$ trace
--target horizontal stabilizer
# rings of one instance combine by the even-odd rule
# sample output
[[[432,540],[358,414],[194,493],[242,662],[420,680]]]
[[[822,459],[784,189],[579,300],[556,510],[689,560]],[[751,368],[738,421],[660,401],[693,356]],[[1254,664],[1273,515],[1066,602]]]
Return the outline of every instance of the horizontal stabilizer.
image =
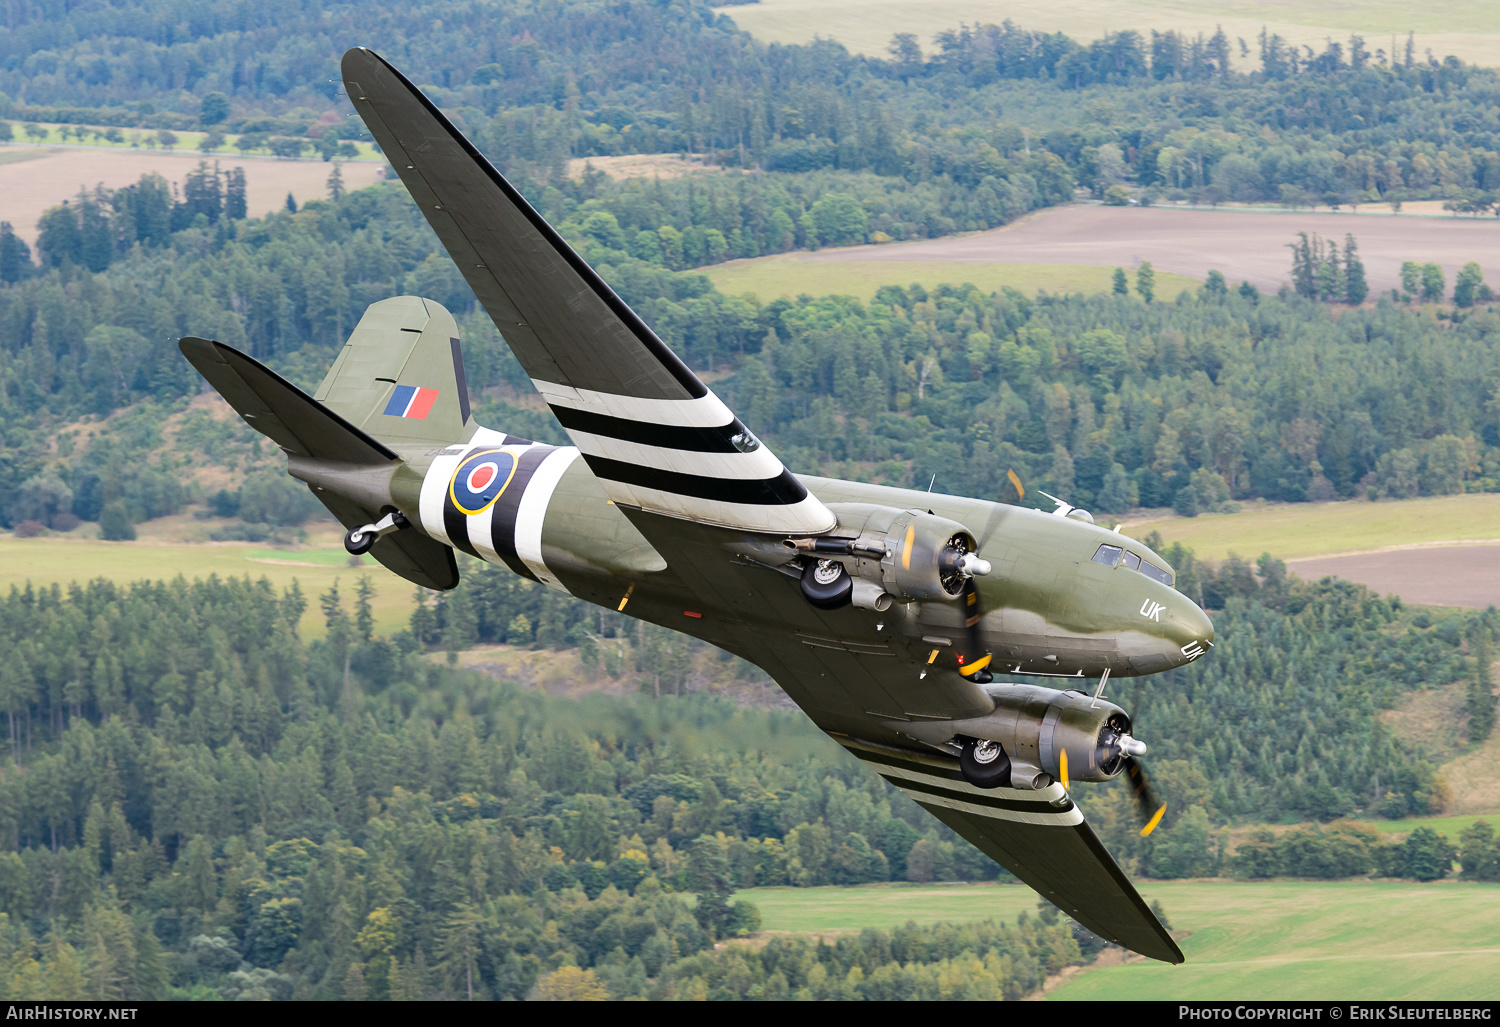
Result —
[[[248,424],[290,454],[321,460],[354,464],[382,464],[398,458],[394,452],[251,357],[224,344],[194,337],[180,339],[180,349],[193,365]]]

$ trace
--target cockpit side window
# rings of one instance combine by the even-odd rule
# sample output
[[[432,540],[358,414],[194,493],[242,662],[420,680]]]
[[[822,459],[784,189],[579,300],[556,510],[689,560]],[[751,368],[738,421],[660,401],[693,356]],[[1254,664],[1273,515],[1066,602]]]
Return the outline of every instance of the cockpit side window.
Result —
[[[1141,572],[1147,576],[1163,583],[1170,587],[1174,585],[1173,575],[1147,562],[1143,561],[1140,567]]]
[[[1123,551],[1121,547],[1106,544],[1099,546],[1091,561],[1111,567],[1117,566]]]
[[[1142,563],[1141,559],[1137,554],[1128,551],[1124,553],[1121,563],[1127,568],[1133,570],[1138,570]]]

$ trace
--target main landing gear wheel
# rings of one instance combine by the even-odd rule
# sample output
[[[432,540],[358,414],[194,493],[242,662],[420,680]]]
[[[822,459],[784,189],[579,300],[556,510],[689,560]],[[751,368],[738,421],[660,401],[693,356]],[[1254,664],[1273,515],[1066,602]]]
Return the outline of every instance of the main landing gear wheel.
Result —
[[[993,788],[1008,784],[1011,767],[1010,759],[998,742],[985,739],[968,739],[964,743],[960,757],[960,769],[966,781],[979,788]]]
[[[344,540],[344,546],[351,555],[362,555],[370,551],[379,537],[377,533],[373,531],[359,529],[355,529],[346,533]]]
[[[836,560],[818,559],[805,565],[801,578],[801,590],[806,600],[815,607],[822,609],[834,609],[850,604],[854,582],[843,564]]]

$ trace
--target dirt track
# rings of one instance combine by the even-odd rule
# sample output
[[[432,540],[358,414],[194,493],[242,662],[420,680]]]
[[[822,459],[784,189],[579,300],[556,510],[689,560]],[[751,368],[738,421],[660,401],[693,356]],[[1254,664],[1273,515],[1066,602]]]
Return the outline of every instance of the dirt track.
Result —
[[[185,175],[196,168],[199,160],[217,161],[223,171],[242,166],[246,174],[248,215],[257,217],[282,207],[289,192],[300,202],[327,197],[326,182],[333,166],[321,161],[291,161],[223,154],[173,153],[131,150],[57,147],[46,149],[9,144],[0,149],[0,221],[8,221],[27,243],[35,243],[37,221],[45,210],[99,184],[111,189],[133,184],[145,173],[156,172],[179,187]],[[347,188],[358,188],[375,183],[383,164],[376,161],[343,162],[342,175]]]
[[[807,259],[837,261],[943,261],[1134,266],[1138,261],[1150,261],[1155,269],[1202,279],[1215,268],[1235,284],[1244,279],[1270,292],[1289,280],[1291,257],[1286,245],[1304,230],[1343,243],[1346,232],[1355,235],[1372,293],[1398,286],[1401,262],[1436,263],[1443,267],[1450,291],[1462,265],[1477,260],[1493,279],[1500,281],[1500,218],[1391,215],[1386,208],[1366,207],[1367,213],[1260,212],[1228,209],[1200,210],[1072,205],[1043,211],[1003,228],[966,236],[824,251]]]
[[[1427,546],[1378,552],[1287,561],[1288,568],[1309,581],[1332,575],[1362,583],[1383,594],[1394,593],[1407,602],[1422,605],[1449,606],[1483,609],[1500,603],[1500,545],[1463,545],[1448,547]]]

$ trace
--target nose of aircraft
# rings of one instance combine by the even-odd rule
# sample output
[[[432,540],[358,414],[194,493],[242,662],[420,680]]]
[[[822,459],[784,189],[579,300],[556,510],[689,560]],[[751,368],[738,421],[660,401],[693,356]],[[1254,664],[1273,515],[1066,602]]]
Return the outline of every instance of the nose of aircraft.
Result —
[[[1208,616],[1198,605],[1184,597],[1172,605],[1172,610],[1163,632],[1165,639],[1178,650],[1178,658],[1186,662],[1203,655],[1214,646],[1215,630]]]

